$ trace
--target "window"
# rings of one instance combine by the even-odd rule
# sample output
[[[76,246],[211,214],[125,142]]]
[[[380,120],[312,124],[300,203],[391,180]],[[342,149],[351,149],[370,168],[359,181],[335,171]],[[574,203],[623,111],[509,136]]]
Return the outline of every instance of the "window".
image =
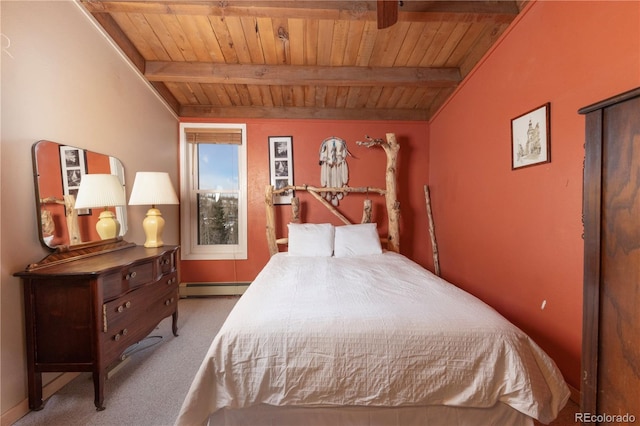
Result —
[[[181,246],[182,259],[189,260],[228,259],[247,259],[247,193],[246,170],[246,124],[180,123],[181,183]]]

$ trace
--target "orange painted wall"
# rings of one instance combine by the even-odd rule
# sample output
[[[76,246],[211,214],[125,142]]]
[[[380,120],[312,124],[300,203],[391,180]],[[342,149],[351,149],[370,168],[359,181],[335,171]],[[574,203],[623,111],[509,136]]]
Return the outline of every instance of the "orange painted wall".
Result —
[[[249,197],[248,216],[249,252],[247,261],[182,261],[181,282],[240,282],[253,280],[269,258],[265,231],[266,225],[264,200],[265,188],[269,183],[268,136],[293,136],[294,181],[296,185],[320,185],[319,149],[321,142],[329,136],[337,136],[346,140],[349,149],[353,156],[348,158],[349,186],[372,186],[384,188],[386,157],[382,149],[357,146],[356,141],[365,139],[365,135],[385,138],[386,133],[395,133],[400,144],[398,182],[401,207],[401,252],[425,266],[430,265],[431,249],[428,243],[427,218],[422,185],[427,184],[428,168],[428,123],[422,122],[379,121],[241,119],[237,120],[207,120],[211,122],[235,122],[247,124],[248,185]],[[307,222],[329,222],[339,225],[340,221],[314,200],[305,199],[299,191],[302,207],[303,220]],[[340,203],[349,219],[356,223],[361,220],[364,196],[350,194]],[[386,216],[383,197],[371,195],[374,205],[373,220],[386,227]],[[278,206],[283,219],[280,225],[281,230],[290,216],[290,206]],[[279,237],[287,236],[280,232]]]
[[[430,183],[443,276],[489,303],[524,330],[553,357],[572,386],[579,388],[582,320],[583,241],[582,236],[582,178],[584,151],[584,117],[576,113],[579,108],[640,85],[640,2],[584,1],[540,1],[530,4],[495,47],[430,123]],[[551,163],[515,170],[511,170],[510,120],[547,102],[551,102]]]
[[[39,144],[37,147],[33,147],[38,163],[39,176],[38,177],[39,195],[43,198],[51,198],[62,199],[63,189],[62,175],[59,154],[59,147],[54,144]],[[51,241],[51,245],[69,244],[68,231],[65,216],[65,209],[64,205],[55,203],[47,203],[42,205],[41,210],[48,210],[51,214],[55,227],[53,235],[54,237]]]

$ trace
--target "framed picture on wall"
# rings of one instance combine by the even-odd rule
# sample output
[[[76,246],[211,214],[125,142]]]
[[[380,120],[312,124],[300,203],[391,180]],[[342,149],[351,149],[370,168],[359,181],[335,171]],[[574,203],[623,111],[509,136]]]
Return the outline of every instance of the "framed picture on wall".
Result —
[[[293,171],[292,136],[268,136],[269,150],[270,172],[270,182],[276,190],[281,189],[289,185],[293,185]],[[291,189],[274,196],[274,204],[290,204],[294,193]]]
[[[86,164],[85,151],[76,147],[66,146],[60,146],[60,157],[62,177],[63,187],[63,195],[72,195],[76,198],[82,178],[87,173]],[[81,209],[77,211],[78,215],[91,215],[91,209]]]
[[[544,163],[548,163],[551,161],[550,154],[550,104],[549,102],[511,120],[511,132],[512,140],[511,144],[512,158],[512,170]]]

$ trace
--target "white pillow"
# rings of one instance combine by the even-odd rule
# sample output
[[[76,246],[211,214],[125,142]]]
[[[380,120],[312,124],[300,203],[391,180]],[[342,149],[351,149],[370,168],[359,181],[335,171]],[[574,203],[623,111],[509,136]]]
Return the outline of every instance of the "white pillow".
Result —
[[[288,226],[288,254],[291,256],[316,256],[331,257],[333,253],[334,237],[334,226],[328,223],[320,224],[302,224],[290,223]]]
[[[335,227],[335,234],[334,253],[335,257],[346,257],[377,254],[383,253],[375,222],[362,224],[348,225]]]

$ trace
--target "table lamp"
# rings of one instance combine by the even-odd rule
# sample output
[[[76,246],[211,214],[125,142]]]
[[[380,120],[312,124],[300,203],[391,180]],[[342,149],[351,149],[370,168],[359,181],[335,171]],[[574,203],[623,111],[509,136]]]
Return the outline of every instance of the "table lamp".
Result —
[[[143,222],[143,228],[146,236],[145,247],[159,247],[163,246],[162,235],[165,223],[160,211],[155,205],[180,204],[173,187],[168,173],[164,172],[138,172],[137,171],[128,205],[149,205],[153,206],[147,212],[146,217]]]
[[[126,205],[126,200],[124,188],[119,179],[116,175],[106,174],[85,174],[82,177],[75,203],[74,209],[103,208],[96,225],[96,229],[101,239],[109,239],[118,237],[120,232],[120,225],[114,213],[108,208],[110,207]]]

